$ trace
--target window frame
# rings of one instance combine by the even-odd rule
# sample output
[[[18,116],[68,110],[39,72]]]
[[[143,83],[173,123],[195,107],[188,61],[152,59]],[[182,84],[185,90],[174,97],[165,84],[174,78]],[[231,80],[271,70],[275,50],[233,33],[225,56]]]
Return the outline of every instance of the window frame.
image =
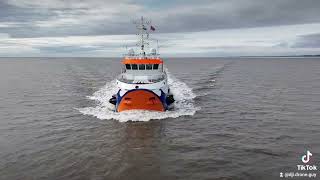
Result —
[[[153,70],[159,70],[159,64],[153,64]],[[155,67],[156,65],[156,69]]]
[[[132,70],[131,64],[125,64],[126,71],[127,70]],[[130,68],[128,68],[129,65]]]
[[[138,70],[138,64],[131,64],[131,70]],[[137,68],[134,68],[135,67]]]
[[[153,64],[146,64],[146,65],[146,70],[153,70]],[[151,67],[149,69],[147,67]]]
[[[139,70],[146,70],[146,68],[145,64],[139,64],[138,66]],[[140,67],[145,67],[141,69],[140,68]]]

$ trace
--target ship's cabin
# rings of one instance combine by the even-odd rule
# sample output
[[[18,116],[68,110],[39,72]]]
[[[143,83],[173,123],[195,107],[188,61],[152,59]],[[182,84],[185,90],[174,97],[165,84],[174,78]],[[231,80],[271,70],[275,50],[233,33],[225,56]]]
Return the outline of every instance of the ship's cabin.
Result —
[[[138,71],[160,71],[160,73],[163,69],[163,65],[161,64],[125,64],[123,67],[123,72]]]
[[[142,57],[144,58],[137,58],[133,59],[129,58],[125,58],[122,62],[122,72],[118,79],[119,80],[126,83],[130,83],[145,84],[158,82],[164,79],[165,79],[166,75],[164,71],[163,63],[162,59],[158,58]]]
[[[139,59],[124,59],[122,63],[123,65],[122,69],[122,73],[126,73],[124,72],[131,73],[135,73],[139,74],[140,73],[147,74],[152,73],[150,74],[160,73],[164,71],[163,65],[163,61],[159,58],[143,58]]]

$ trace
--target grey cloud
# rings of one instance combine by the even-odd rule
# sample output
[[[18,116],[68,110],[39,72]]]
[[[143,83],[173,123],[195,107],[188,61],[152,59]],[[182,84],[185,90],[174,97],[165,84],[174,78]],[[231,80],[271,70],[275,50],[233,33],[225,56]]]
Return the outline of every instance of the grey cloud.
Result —
[[[320,48],[320,34],[309,34],[311,35],[306,35],[300,36],[294,44],[294,45],[291,46],[294,48]]]
[[[116,1],[90,0],[92,1],[74,0],[67,1],[59,0],[47,0],[43,1],[35,0],[8,0],[5,2],[0,2],[0,33],[6,33],[13,37],[79,36],[121,34],[132,34],[136,32],[130,21],[134,18],[144,15],[150,17],[156,25],[157,31],[163,33],[201,31],[218,29],[239,28],[269,26],[283,25],[320,22],[320,0],[273,0],[272,2],[268,0],[223,0],[183,1],[179,0],[166,2],[161,0],[152,4],[144,1],[138,3],[134,1],[125,0],[114,2]],[[16,26],[1,27],[1,23],[9,22],[14,23]]]
[[[56,47],[52,46],[50,47],[41,47],[38,49],[42,51],[40,52],[47,53],[70,53],[77,52],[81,51],[79,52],[84,52],[93,51],[98,49],[100,48],[94,47],[90,47],[74,46],[62,46]]]
[[[169,32],[176,31],[197,31],[217,29],[237,28],[256,27],[267,26],[284,25],[320,22],[319,18],[320,12],[320,1],[316,0],[308,0],[304,1],[296,0],[275,0],[271,1],[267,0],[231,0],[227,1],[212,1],[212,3],[195,5],[194,7],[188,7],[180,12],[178,7],[167,15],[163,20],[162,25],[166,25],[164,30]]]

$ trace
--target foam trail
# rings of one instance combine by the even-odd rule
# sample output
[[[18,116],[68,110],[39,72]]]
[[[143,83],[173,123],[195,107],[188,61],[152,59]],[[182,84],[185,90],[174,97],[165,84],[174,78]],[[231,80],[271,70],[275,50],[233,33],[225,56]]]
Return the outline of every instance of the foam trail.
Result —
[[[173,94],[175,98],[174,109],[169,111],[162,112],[142,111],[140,110],[124,111],[120,113],[114,111],[114,105],[110,104],[109,100],[113,94],[117,91],[115,80],[109,82],[103,87],[99,90],[95,92],[92,96],[86,97],[91,100],[94,100],[99,104],[95,107],[91,107],[79,108],[78,110],[82,113],[86,115],[91,115],[96,117],[100,119],[113,119],[117,120],[121,122],[134,121],[148,121],[152,119],[156,119],[175,118],[180,116],[189,115],[194,115],[199,108],[194,106],[194,100],[193,100],[196,96],[192,91],[187,85],[168,73],[168,83]]]

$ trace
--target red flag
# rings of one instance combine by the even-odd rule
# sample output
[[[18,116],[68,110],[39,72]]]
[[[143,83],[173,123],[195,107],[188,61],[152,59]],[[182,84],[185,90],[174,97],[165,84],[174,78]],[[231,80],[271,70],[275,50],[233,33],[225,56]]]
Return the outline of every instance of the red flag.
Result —
[[[155,31],[155,28],[152,26],[150,26],[150,30]]]

